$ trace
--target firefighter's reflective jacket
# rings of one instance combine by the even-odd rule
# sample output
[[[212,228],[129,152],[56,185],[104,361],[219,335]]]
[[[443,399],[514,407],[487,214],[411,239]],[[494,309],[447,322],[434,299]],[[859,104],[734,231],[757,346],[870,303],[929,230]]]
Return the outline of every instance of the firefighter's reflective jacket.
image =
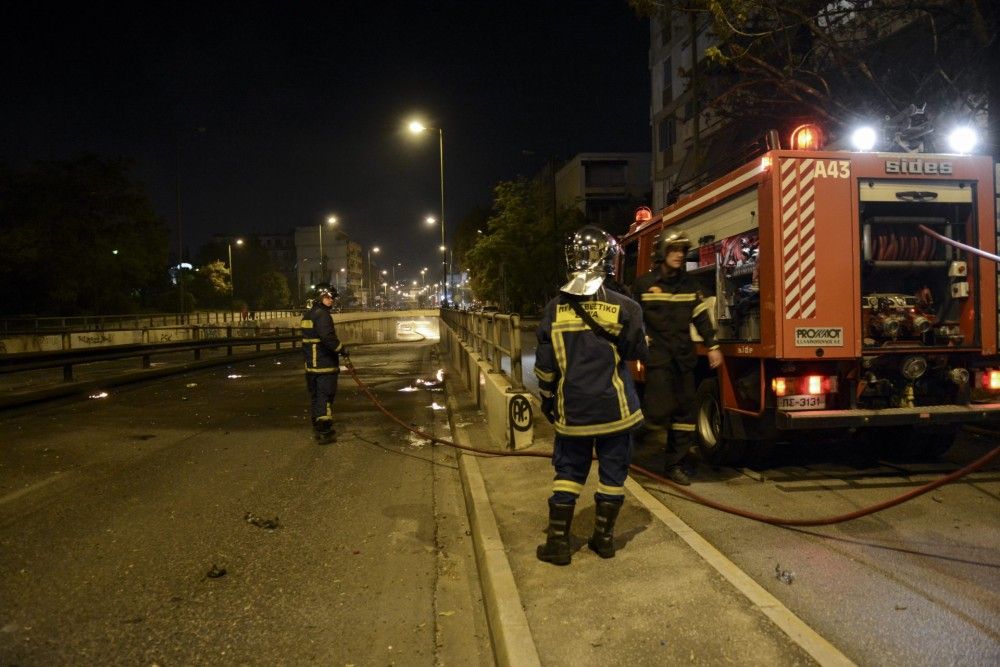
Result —
[[[537,331],[538,344],[534,369],[543,401],[553,401],[554,427],[557,433],[568,436],[594,436],[614,433],[637,427],[643,419],[633,379],[626,366],[626,360],[644,359],[647,351],[642,322],[641,307],[630,298],[602,287],[592,297],[575,297],[562,293],[547,304]],[[568,299],[575,299],[597,323],[616,338],[615,343],[597,334],[576,314]]]
[[[321,302],[317,302],[311,309],[305,312],[300,324],[302,336],[302,344],[305,361],[305,369],[307,373],[339,373],[339,353],[344,347],[337,336],[331,315],[331,309],[324,306]]]
[[[691,338],[690,326],[692,322],[708,349],[717,348],[715,330],[708,312],[708,306],[693,279],[682,270],[668,276],[663,276],[658,264],[650,272],[638,277],[633,285],[633,293],[642,306],[646,332],[650,339],[648,366],[664,366],[673,361],[679,370],[686,371],[694,368],[697,359],[694,344]]]

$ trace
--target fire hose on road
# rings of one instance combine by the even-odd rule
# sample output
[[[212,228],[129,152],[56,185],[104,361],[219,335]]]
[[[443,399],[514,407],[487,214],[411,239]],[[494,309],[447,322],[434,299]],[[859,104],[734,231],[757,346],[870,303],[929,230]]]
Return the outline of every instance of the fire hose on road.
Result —
[[[759,514],[714,501],[694,493],[664,477],[637,465],[629,466],[632,471],[669,486],[699,504],[724,512],[760,522],[774,525],[802,527],[829,525],[843,522],[866,516],[896,506],[961,478],[982,468],[1000,455],[1000,445],[983,456],[960,469],[905,493],[877,504],[840,515],[813,519],[785,518]],[[551,459],[552,452],[498,452],[461,445],[429,434],[406,423],[390,412],[360,378],[350,358],[345,358],[345,365],[354,380],[361,390],[383,414],[404,428],[432,442],[453,447],[462,450],[490,456],[521,456]]]

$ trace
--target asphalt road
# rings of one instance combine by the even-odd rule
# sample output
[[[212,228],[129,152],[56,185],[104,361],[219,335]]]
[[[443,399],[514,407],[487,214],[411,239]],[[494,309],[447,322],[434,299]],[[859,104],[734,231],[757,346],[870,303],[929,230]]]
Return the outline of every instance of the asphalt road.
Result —
[[[784,528],[756,522],[700,506],[665,487],[637,477],[662,502],[820,634],[860,665],[996,665],[1000,663],[1000,468],[996,460],[985,469],[898,506],[866,517],[824,527]],[[786,443],[753,469],[699,467],[692,490],[716,501],[766,515],[796,518],[830,517],[853,511],[900,495],[972,462],[1000,444],[999,438],[965,433],[940,462],[874,460],[859,441]],[[635,462],[654,471],[662,465],[660,453],[639,448]]]
[[[121,388],[103,399],[53,403],[3,414],[0,424],[0,664],[35,665],[66,664],[493,664],[455,462],[451,449],[432,446],[377,414],[346,375],[341,375],[336,417],[339,441],[325,447],[312,442],[306,412],[306,391],[297,354],[220,367],[155,383]],[[413,381],[432,377],[440,366],[428,343],[356,347],[353,360],[395,413],[437,435],[449,435],[443,393]]]

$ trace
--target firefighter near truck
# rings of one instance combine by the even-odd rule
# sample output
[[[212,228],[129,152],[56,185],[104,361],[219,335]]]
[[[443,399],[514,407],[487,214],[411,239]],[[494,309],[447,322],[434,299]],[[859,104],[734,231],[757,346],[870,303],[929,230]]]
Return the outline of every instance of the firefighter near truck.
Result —
[[[990,156],[831,151],[813,148],[772,150],[658,212],[640,209],[622,243],[618,274],[628,286],[651,267],[657,241],[670,235],[683,235],[695,243],[685,266],[707,300],[725,362],[719,369],[709,369],[703,344],[696,369],[696,439],[703,457],[713,463],[733,463],[770,443],[819,436],[854,435],[907,456],[934,457],[949,449],[962,425],[995,419],[1000,413],[1000,359],[997,355],[997,265],[975,252],[995,253],[997,233],[994,165]],[[641,382],[645,370],[637,363],[632,370]]]

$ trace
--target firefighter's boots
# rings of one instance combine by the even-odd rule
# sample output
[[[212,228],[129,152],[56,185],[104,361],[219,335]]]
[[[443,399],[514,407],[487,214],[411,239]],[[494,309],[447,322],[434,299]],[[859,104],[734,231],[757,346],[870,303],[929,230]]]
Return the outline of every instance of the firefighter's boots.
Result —
[[[598,501],[596,504],[594,533],[588,543],[589,548],[601,557],[606,559],[615,557],[615,548],[613,540],[614,526],[621,507],[620,503],[615,503]]]
[[[549,503],[549,521],[547,531],[547,539],[545,544],[537,546],[536,555],[539,560],[557,565],[568,565],[571,561],[570,531],[575,507],[573,504],[557,504]]]

